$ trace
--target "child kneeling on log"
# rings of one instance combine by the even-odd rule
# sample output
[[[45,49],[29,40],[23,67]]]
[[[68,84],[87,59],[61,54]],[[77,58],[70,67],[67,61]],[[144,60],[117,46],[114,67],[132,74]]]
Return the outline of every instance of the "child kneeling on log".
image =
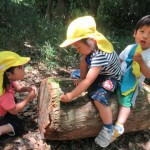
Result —
[[[117,85],[121,78],[121,70],[120,65],[119,58],[112,45],[101,33],[96,30],[96,24],[94,18],[90,16],[84,16],[78,18],[71,22],[68,28],[67,33],[67,39],[59,47],[73,46],[78,52],[82,54],[80,65],[80,78],[76,82],[76,88],[70,92],[64,94],[60,96],[61,101],[68,102],[75,98],[88,89],[89,96],[90,96],[98,110],[101,118],[104,124],[104,125],[98,136],[95,138],[95,142],[102,147],[107,147],[112,140],[113,130],[113,126],[112,111],[110,107],[110,101],[109,99],[112,92],[116,89]]]

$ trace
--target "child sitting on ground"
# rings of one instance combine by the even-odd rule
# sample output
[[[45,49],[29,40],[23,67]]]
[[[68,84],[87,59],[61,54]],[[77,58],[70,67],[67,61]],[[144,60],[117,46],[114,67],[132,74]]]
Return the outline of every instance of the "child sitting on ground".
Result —
[[[23,110],[23,108],[37,96],[37,92],[36,87],[23,87],[16,83],[17,80],[22,80],[24,77],[25,73],[23,65],[25,65],[31,59],[28,57],[22,57],[15,53],[16,52],[8,51],[3,51],[1,52],[0,53],[0,135],[8,133],[6,134],[8,134],[12,136],[21,134],[24,129],[23,127],[23,123],[21,119],[17,117],[17,113]],[[17,103],[15,103],[14,92],[28,92],[28,94],[21,102]]]

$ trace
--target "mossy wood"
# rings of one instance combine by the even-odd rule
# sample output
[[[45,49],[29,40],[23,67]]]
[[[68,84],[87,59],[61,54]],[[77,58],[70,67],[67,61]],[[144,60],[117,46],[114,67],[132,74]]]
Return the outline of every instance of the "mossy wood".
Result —
[[[69,79],[47,78],[42,81],[40,87],[39,95],[38,100],[39,104],[38,105],[38,123],[43,139],[56,140],[69,140],[88,137],[92,137],[96,136],[99,132],[103,125],[96,108],[91,100],[87,96],[87,92],[83,93],[71,102],[66,103],[60,102],[60,95],[67,90],[71,91],[74,88],[73,81]],[[125,126],[125,132],[137,131],[150,128],[149,115],[150,117],[150,107],[146,92],[139,94],[137,99],[135,108],[131,112],[130,116]],[[118,109],[117,99],[115,95],[111,95],[111,106],[113,113],[114,123],[117,117]]]

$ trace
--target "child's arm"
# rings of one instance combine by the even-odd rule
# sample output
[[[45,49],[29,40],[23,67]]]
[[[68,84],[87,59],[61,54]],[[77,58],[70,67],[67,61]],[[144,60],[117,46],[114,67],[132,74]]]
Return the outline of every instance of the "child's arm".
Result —
[[[141,54],[139,53],[138,53],[133,56],[133,60],[139,63],[141,70],[141,71],[146,78],[150,78],[150,68],[148,67],[143,59]]]
[[[65,102],[69,102],[70,101],[79,95],[83,92],[92,84],[99,74],[101,69],[101,67],[94,67],[90,68],[87,74],[85,79],[83,79],[80,83],[75,89],[68,93],[64,94],[60,96],[61,101]]]
[[[35,93],[37,93],[37,90],[35,86],[28,87],[24,86],[22,86],[17,82],[15,82],[15,91],[19,93],[25,92],[29,92],[33,90],[35,90]]]
[[[22,111],[25,106],[32,100],[36,97],[37,93],[36,95],[35,90],[31,90],[24,100],[16,104],[15,108],[14,108],[10,110],[7,111],[12,114],[16,114],[21,111]]]

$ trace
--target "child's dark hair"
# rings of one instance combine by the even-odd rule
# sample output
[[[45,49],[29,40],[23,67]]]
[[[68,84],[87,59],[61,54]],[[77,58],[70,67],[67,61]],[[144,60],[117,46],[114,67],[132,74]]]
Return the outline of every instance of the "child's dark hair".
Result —
[[[14,68],[16,67],[11,67],[5,71],[4,74],[3,83],[3,87],[6,91],[7,89],[10,85],[10,82],[6,73],[7,72],[13,73],[14,72]]]
[[[144,26],[150,26],[150,15],[148,15],[143,17],[137,22],[137,23],[135,27],[135,29],[136,31]]]

